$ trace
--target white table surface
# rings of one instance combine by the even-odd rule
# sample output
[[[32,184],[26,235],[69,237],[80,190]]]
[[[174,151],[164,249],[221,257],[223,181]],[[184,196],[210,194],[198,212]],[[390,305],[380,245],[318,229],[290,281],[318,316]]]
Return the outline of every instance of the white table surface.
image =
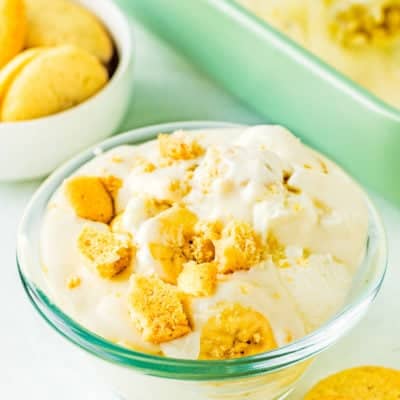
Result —
[[[40,182],[0,184],[0,313],[0,399],[10,399],[104,400],[114,398],[95,377],[95,371],[87,370],[84,357],[72,351],[72,346],[50,329],[33,310],[23,291],[17,275],[15,260],[15,240],[17,225],[25,205]],[[203,119],[234,121],[248,123],[259,123],[263,120],[225,93],[172,50],[132,21],[135,27],[138,47],[137,62],[135,69],[136,81],[132,93],[132,107],[122,129],[126,129],[166,121]],[[300,399],[303,392],[315,380],[331,372],[354,365],[365,364],[377,364],[400,368],[400,211],[377,196],[373,196],[384,218],[389,238],[389,271],[383,289],[365,319],[345,338],[321,356],[306,375],[298,389],[289,399]]]

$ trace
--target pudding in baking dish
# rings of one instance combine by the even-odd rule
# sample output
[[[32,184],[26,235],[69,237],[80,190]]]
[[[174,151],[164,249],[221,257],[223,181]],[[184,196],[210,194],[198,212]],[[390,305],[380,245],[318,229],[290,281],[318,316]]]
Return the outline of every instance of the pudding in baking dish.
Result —
[[[239,3],[300,44],[392,106],[400,107],[400,77],[399,73],[400,59],[400,0],[325,0],[321,1],[299,0],[238,0]]]

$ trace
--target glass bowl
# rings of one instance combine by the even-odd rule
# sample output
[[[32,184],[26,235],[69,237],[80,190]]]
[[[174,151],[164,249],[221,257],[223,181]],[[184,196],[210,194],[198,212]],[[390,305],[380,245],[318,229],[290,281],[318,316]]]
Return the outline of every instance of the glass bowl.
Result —
[[[216,361],[203,361],[166,358],[138,352],[119,346],[92,333],[65,314],[52,300],[43,277],[39,242],[41,225],[48,201],[64,179],[98,154],[120,145],[140,143],[154,138],[160,132],[170,132],[181,129],[190,130],[210,128],[232,127],[232,124],[215,122],[185,122],[159,125],[134,130],[107,140],[95,147],[86,151],[59,168],[42,184],[29,203],[20,224],[17,245],[17,261],[22,284],[32,304],[47,323],[74,346],[85,350],[97,370],[116,393],[126,400],[139,399],[143,400],[172,398],[177,400],[232,399],[264,400],[281,399],[288,395],[316,355],[323,351],[348,332],[366,312],[379,290],[385,274],[387,258],[385,233],[379,216],[370,200],[366,197],[369,209],[369,232],[366,255],[354,280],[353,287],[343,308],[325,324],[308,335],[285,346],[269,352],[239,359]]]

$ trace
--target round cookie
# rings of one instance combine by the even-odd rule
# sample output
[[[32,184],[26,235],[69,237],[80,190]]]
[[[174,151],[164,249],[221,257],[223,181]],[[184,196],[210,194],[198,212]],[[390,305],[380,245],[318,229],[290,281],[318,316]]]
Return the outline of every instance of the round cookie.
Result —
[[[26,29],[26,22],[25,9],[23,0],[0,0],[0,69],[17,54],[24,48]]]
[[[113,46],[110,37],[101,23],[93,14],[81,6],[69,0],[25,0],[26,4],[26,12],[28,24],[26,43],[27,47],[48,46],[56,46],[66,44],[76,45],[84,49],[97,57],[104,63],[110,62],[113,52]]]
[[[36,48],[23,51],[15,57],[0,70],[0,104],[8,89],[14,80],[26,65],[42,52],[45,50],[40,48]]]
[[[324,379],[312,388],[309,393],[305,396],[304,400],[374,400],[378,399],[387,400],[398,400],[400,397],[400,371],[383,367],[365,366],[345,370]]]
[[[355,400],[349,397],[339,396],[333,395],[335,396],[325,396],[318,399],[321,400]]]
[[[333,395],[328,395],[330,396],[325,396],[317,398],[320,400],[355,400],[352,398],[343,396]]]
[[[84,101],[99,91],[106,84],[108,77],[106,69],[95,57],[84,50],[74,46],[66,45],[45,50],[27,64],[13,81],[5,94],[0,111],[0,121],[15,121],[35,119],[62,111],[72,107]]]

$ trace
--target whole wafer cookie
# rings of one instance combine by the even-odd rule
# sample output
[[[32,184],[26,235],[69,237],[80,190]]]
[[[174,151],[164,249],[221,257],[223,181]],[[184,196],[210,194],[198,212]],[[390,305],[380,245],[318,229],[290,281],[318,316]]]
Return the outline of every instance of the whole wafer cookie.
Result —
[[[345,370],[325,378],[312,388],[309,393],[305,396],[304,400],[396,400],[400,399],[400,371],[383,367],[371,366],[364,366]]]
[[[80,47],[99,58],[102,62],[106,63],[111,59],[113,51],[113,46],[110,37],[97,17],[87,10],[74,2],[67,0],[25,0],[28,25],[27,34],[27,47],[46,46],[54,46],[66,44],[72,44]]]
[[[26,22],[25,9],[23,0],[0,0],[0,68],[21,51],[24,46],[26,30]]]
[[[46,50],[37,56],[27,64],[13,81],[6,93],[2,102],[0,112],[2,121],[17,121],[38,118],[60,112],[79,104],[95,94],[106,84],[108,77],[106,69],[95,57],[84,50],[75,46],[65,45]]]

